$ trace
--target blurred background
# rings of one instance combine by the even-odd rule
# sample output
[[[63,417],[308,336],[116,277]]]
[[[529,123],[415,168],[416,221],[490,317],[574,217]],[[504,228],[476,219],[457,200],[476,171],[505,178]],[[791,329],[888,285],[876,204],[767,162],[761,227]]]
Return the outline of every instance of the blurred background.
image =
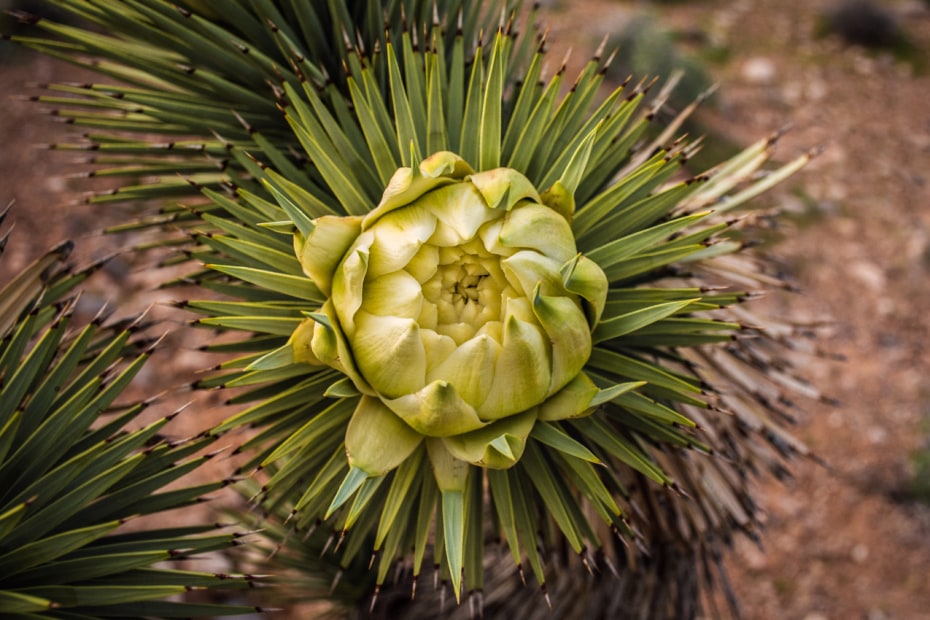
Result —
[[[822,155],[756,205],[784,212],[762,248],[798,283],[799,293],[773,295],[758,302],[770,316],[794,317],[819,334],[793,360],[824,398],[798,399],[798,435],[824,463],[792,462],[793,480],[759,480],[758,493],[767,515],[762,548],[738,538],[727,567],[747,618],[861,619],[930,619],[930,316],[930,3],[919,0],[696,0],[688,1],[550,0],[543,3],[551,47],[550,70],[556,70],[570,47],[569,76],[588,59],[606,35],[608,50],[621,46],[608,75],[613,85],[627,78],[685,72],[671,105],[683,106],[716,83],[718,87],[686,132],[706,136],[707,149],[693,171],[777,130],[791,127],[779,142],[775,160],[788,161],[807,149],[824,147]],[[115,208],[82,204],[85,192],[107,188],[106,179],[86,178],[88,154],[57,152],[47,145],[68,142],[80,129],[56,123],[53,111],[28,100],[43,82],[86,82],[92,76],[0,40],[0,209],[12,200],[15,227],[0,270],[1,279],[62,239],[76,239],[78,262],[89,262],[140,241],[132,236],[100,236],[96,231],[121,218]],[[126,258],[115,257],[90,284],[85,297],[89,308],[106,300],[134,310],[173,299],[178,293],[151,290],[164,276],[148,277]],[[134,388],[144,395],[186,383],[210,362],[187,341],[176,343],[181,353],[156,356]],[[212,424],[207,414],[188,417],[179,434],[193,433]],[[221,404],[203,395],[197,405],[204,413]],[[0,0],[2,9],[41,3]],[[17,26],[8,20],[0,23],[0,33]]]

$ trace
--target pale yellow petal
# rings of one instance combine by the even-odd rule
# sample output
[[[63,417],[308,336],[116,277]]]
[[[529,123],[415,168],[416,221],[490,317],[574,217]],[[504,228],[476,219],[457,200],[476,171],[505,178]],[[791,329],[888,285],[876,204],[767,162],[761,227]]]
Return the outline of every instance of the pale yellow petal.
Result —
[[[564,286],[567,290],[580,296],[585,300],[585,311],[592,329],[596,326],[601,317],[605,307],[609,285],[606,275],[597,263],[580,254],[560,268]]]
[[[535,324],[536,319],[529,296],[519,296],[506,298],[503,309],[505,315],[501,317],[504,324],[511,318],[515,318],[525,323]]]
[[[451,455],[460,460],[482,467],[497,469],[506,469],[513,466],[522,456],[528,436],[532,430],[537,418],[537,407],[522,413],[499,420],[479,430],[442,439],[443,443]]]
[[[447,177],[459,180],[463,179],[469,175],[474,174],[474,170],[471,167],[461,156],[449,151],[439,151],[426,158],[421,162],[419,167],[421,172],[426,176],[433,177]]]
[[[383,194],[380,204],[363,219],[363,230],[368,228],[381,218],[396,209],[409,204],[429,191],[462,179],[474,171],[459,155],[446,151],[439,151],[424,159],[416,170],[406,167],[400,168],[395,172]]]
[[[313,365],[320,365],[326,363],[321,360],[313,353],[311,345],[316,322],[309,318],[302,321],[292,334],[289,340],[293,353],[293,361],[296,363],[305,363]]]
[[[441,439],[427,438],[425,442],[434,478],[440,491],[444,493],[451,492],[460,494],[465,492],[470,468],[469,464],[452,456]]]
[[[376,225],[369,229],[374,236],[370,251],[369,270],[370,277],[376,277],[405,268],[419,251],[425,242],[433,235],[437,225],[437,219],[429,210],[421,207],[409,206],[392,212],[378,221]]]
[[[489,321],[483,325],[475,335],[486,335],[494,340],[498,343],[501,343],[503,339],[502,332],[502,328],[503,324],[502,321]]]
[[[576,206],[573,192],[569,191],[560,180],[555,182],[552,186],[541,194],[541,203],[552,209],[566,219],[571,224]]]
[[[569,224],[562,216],[545,206],[536,204],[526,204],[513,209],[506,217],[500,233],[500,242],[507,247],[529,249],[535,250],[557,261],[560,265],[574,257],[576,253],[575,241]]]
[[[487,208],[480,194],[470,183],[458,183],[435,190],[423,196],[416,204],[430,210],[440,221],[430,242],[439,246],[448,247],[462,245],[474,238],[479,228],[487,222],[501,215]]]
[[[452,384],[463,399],[474,407],[478,407],[485,400],[493,382],[495,360],[500,350],[500,345],[487,335],[477,335],[458,347],[438,366],[427,373],[427,381],[444,380]]]
[[[438,311],[437,307],[434,303],[428,302],[430,303],[423,303],[421,307],[421,312],[417,319],[418,323],[422,329],[432,330],[435,331],[438,323]]]
[[[475,329],[472,324],[464,322],[446,322],[440,321],[436,327],[436,331],[441,334],[450,337],[457,345],[461,345],[475,335]]]
[[[477,410],[482,420],[494,420],[524,411],[542,402],[547,395],[551,379],[548,345],[540,328],[535,325],[510,316],[506,321],[503,331],[502,349],[497,358],[493,383],[487,398]]]
[[[396,468],[413,453],[424,437],[409,427],[378,399],[363,395],[349,423],[346,432],[345,443],[349,464],[363,471],[371,477],[380,476]]]
[[[358,370],[343,333],[338,327],[338,321],[333,308],[332,300],[328,300],[319,312],[311,315],[313,321],[312,334],[309,345],[311,354],[321,362],[343,372],[351,379],[360,392],[374,395],[374,391],[361,375]]]
[[[369,250],[370,244],[373,239],[372,233],[363,233],[343,261],[337,268],[332,285],[332,298],[339,321],[347,336],[351,339],[355,329],[354,318],[355,314],[361,306],[363,299],[363,288],[368,268]]]
[[[295,251],[304,272],[325,295],[331,294],[332,278],[337,266],[361,232],[361,216],[340,217],[334,216],[324,216],[314,220],[314,229],[306,239],[302,239],[300,234],[296,234],[294,239]]]
[[[601,391],[586,374],[582,372],[577,375],[566,385],[562,389],[551,396],[539,406],[539,421],[553,421],[581,417],[590,413],[595,409],[589,406],[593,398]]]
[[[372,314],[383,316],[398,316],[413,319],[417,319],[420,315],[423,303],[423,297],[420,285],[413,276],[402,270],[371,279],[364,286],[362,309]]]
[[[516,251],[502,244],[500,240],[500,236],[504,221],[503,219],[497,219],[489,222],[480,228],[478,232],[478,236],[487,252],[496,256],[509,256]]]
[[[378,316],[362,310],[356,314],[356,332],[350,343],[359,372],[376,391],[387,398],[394,398],[417,391],[425,385],[426,356],[416,321],[407,318]]]
[[[579,373],[590,356],[592,341],[590,328],[585,316],[576,301],[568,297],[553,297],[542,295],[537,292],[534,298],[533,308],[540,323],[548,336],[551,347],[551,364],[552,376],[547,395],[553,394],[565,385]]]
[[[410,426],[420,433],[432,437],[444,437],[472,431],[485,426],[476,413],[474,408],[464,401],[452,385],[444,381],[434,381],[415,393],[389,400],[385,400],[385,404]]]
[[[409,273],[420,283],[424,283],[434,276],[437,270],[439,259],[439,250],[436,246],[429,244],[424,244],[407,263],[404,268]]]
[[[522,200],[530,200],[538,203],[540,198],[533,184],[523,175],[513,169],[503,168],[498,168],[477,173],[470,176],[469,180],[479,191],[490,208],[507,211],[511,209]]]
[[[456,350],[457,346],[454,340],[448,336],[440,334],[430,328],[425,327],[421,321],[420,326],[420,337],[423,342],[427,357],[427,376],[431,373],[433,369],[440,365]]]
[[[508,281],[516,290],[526,296],[532,295],[538,284],[546,295],[557,295],[563,292],[562,280],[559,270],[561,263],[532,250],[520,250],[500,263]]]

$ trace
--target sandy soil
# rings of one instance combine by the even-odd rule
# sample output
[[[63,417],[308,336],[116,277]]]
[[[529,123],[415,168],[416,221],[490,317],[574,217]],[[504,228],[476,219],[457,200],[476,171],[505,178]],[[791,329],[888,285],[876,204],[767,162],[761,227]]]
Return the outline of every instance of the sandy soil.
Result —
[[[740,540],[727,565],[748,619],[930,619],[930,504],[914,500],[914,452],[930,448],[930,355],[926,346],[930,333],[930,75],[910,63],[842,44],[837,38],[815,38],[818,18],[831,4],[822,0],[742,0],[650,5],[662,23],[727,52],[708,69],[721,86],[716,104],[702,118],[720,136],[744,145],[790,122],[793,128],[780,142],[779,155],[784,161],[811,147],[825,145],[823,154],[766,200],[788,210],[777,256],[800,283],[803,294],[766,301],[769,311],[815,321],[831,316],[832,324],[818,343],[823,350],[846,357],[842,363],[820,358],[802,358],[803,371],[823,392],[842,401],[839,407],[803,401],[797,433],[830,467],[795,461],[795,479],[786,485],[763,479],[758,488],[768,512],[764,551]],[[61,140],[65,129],[42,118],[34,104],[6,97],[0,117],[0,206],[13,199],[16,229],[0,273],[10,273],[59,239],[79,237],[78,260],[89,260],[119,249],[112,238],[83,237],[100,227],[103,210],[68,204],[88,188],[85,182],[61,176],[81,169],[67,164],[68,156],[35,149],[30,144]],[[650,4],[591,0],[581,3],[550,3],[551,38],[573,45],[583,58],[607,30],[621,28],[633,4],[640,10]],[[129,262],[119,259],[91,284],[90,297],[145,304],[163,299],[147,291],[153,283],[130,275]],[[26,82],[75,79],[61,64],[20,55],[18,61],[0,66],[0,94],[31,93]],[[142,390],[183,383],[204,361],[191,352],[165,359],[145,375]],[[930,65],[930,10],[918,2],[889,2],[918,46],[925,65]],[[179,434],[207,425],[209,420],[193,419]]]

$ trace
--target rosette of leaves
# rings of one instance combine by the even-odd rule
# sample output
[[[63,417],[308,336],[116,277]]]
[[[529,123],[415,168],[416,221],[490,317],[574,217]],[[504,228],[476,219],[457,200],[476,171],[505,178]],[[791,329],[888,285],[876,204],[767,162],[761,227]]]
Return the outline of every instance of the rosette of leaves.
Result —
[[[720,217],[804,164],[807,155],[768,175],[752,179],[768,156],[769,142],[764,140],[708,174],[674,180],[690,148],[661,136],[634,150],[649,120],[636,113],[644,88],[616,89],[602,104],[593,105],[602,67],[596,59],[587,66],[568,95],[559,99],[562,73],[540,84],[542,56],[537,54],[522,86],[505,83],[513,40],[502,28],[468,66],[461,45],[416,50],[409,34],[384,49],[390,81],[383,97],[373,69],[360,55],[348,77],[352,113],[339,118],[330,111],[337,106],[309,82],[299,90],[284,84],[284,112],[316,174],[288,176],[238,157],[275,198],[273,202],[241,189],[231,196],[204,191],[227,210],[254,208],[250,222],[213,219],[223,233],[205,236],[202,258],[214,270],[245,281],[237,301],[193,302],[191,307],[212,315],[201,324],[262,334],[248,341],[259,350],[230,364],[234,371],[207,384],[256,385],[263,401],[220,426],[219,432],[252,422],[266,426],[253,445],[286,435],[260,462],[275,468],[260,497],[270,509],[285,501],[298,532],[325,521],[338,532],[335,546],[345,564],[371,554],[380,586],[398,562],[409,558],[413,579],[431,562],[456,595],[483,592],[485,540],[504,540],[516,567],[527,563],[540,584],[547,580],[540,548],[563,542],[589,565],[613,535],[635,544],[668,528],[700,542],[735,525],[751,527],[755,512],[740,489],[740,474],[711,456],[716,450],[743,460],[743,451],[718,442],[718,404],[741,406],[765,429],[771,428],[764,408],[714,391],[706,376],[754,366],[762,357],[743,357],[741,311],[723,312],[750,297],[743,288],[710,289],[708,285],[757,280],[753,263],[734,256],[744,244],[726,235],[732,224]],[[494,278],[503,273],[487,304],[475,290],[478,318],[443,318],[444,302],[430,297],[434,277],[464,302],[472,278]],[[524,351],[506,365],[507,336],[484,350],[482,337],[498,333],[494,321],[509,326],[513,346]],[[671,503],[681,523],[657,525],[642,502]],[[538,392],[518,367],[541,371],[554,362],[565,369],[558,384],[546,373]],[[497,263],[470,272],[468,256]],[[542,258],[514,259],[522,250],[538,251]]]
[[[113,404],[150,355],[153,342],[137,333],[145,326],[144,318],[107,322],[102,315],[86,326],[75,325],[73,289],[94,269],[75,270],[67,263],[71,246],[67,242],[46,253],[0,288],[0,569],[0,615],[7,618],[184,617],[195,615],[231,615],[252,612],[254,608],[183,601],[183,595],[192,590],[208,590],[214,595],[249,585],[251,578],[240,575],[222,575],[171,568],[168,563],[230,548],[241,535],[210,524],[186,527],[122,527],[138,518],[192,505],[223,485],[223,481],[163,490],[211,457],[196,454],[211,442],[206,436],[190,441],[171,441],[159,434],[172,415],[131,431],[126,425],[152,403]]]
[[[347,569],[370,556],[379,588],[397,566],[417,577],[429,563],[458,599],[464,589],[482,599],[486,540],[500,540],[512,556],[514,573],[526,564],[540,584],[554,583],[543,564],[614,567],[626,580],[622,589],[603,581],[601,595],[627,598],[640,614],[672,607],[687,616],[698,575],[707,574],[733,530],[753,531],[757,512],[746,485],[746,472],[785,471],[780,457],[806,450],[779,426],[787,418],[782,389],[800,387],[777,349],[796,335],[791,327],[756,319],[743,305],[758,287],[782,287],[744,243],[753,220],[727,214],[802,167],[809,155],[765,173],[774,140],[763,140],[704,174],[689,175],[683,166],[698,146],[674,138],[694,104],[656,132],[652,123],[668,92],[642,110],[646,86],[628,84],[599,99],[606,62],[599,56],[587,64],[568,91],[564,69],[546,76],[544,43],[518,34],[511,13],[466,2],[444,11],[431,3],[319,3],[229,2],[221,15],[208,3],[85,1],[73,6],[104,29],[103,34],[36,21],[58,39],[17,39],[122,80],[123,85],[54,86],[65,95],[39,98],[71,123],[96,127],[85,143],[59,146],[102,151],[100,174],[142,176],[148,180],[90,200],[133,200],[192,196],[184,207],[168,203],[165,216],[127,226],[182,224],[191,234],[180,260],[197,259],[210,268],[187,279],[229,297],[185,304],[208,315],[200,324],[248,335],[239,343],[216,344],[212,350],[243,353],[201,387],[237,387],[233,402],[255,404],[217,428],[216,434],[249,425],[261,429],[248,443],[268,478],[256,500],[301,533],[322,526],[334,532],[325,556]],[[570,260],[561,260],[539,278],[585,315],[587,339],[565,384],[547,386],[504,417],[532,417],[531,423],[482,438],[455,456],[446,438],[385,416],[366,433],[359,413],[363,401],[395,412],[369,375],[392,373],[383,361],[359,370],[348,310],[339,307],[332,280],[357,252],[364,221],[402,188],[391,180],[467,182],[502,168],[524,179],[533,192],[521,194],[512,184],[482,208],[512,207],[524,199],[557,213],[577,255],[605,275],[605,299],[572,289]],[[413,447],[388,463],[353,463],[352,442],[361,437],[373,459],[401,444]],[[570,406],[542,416],[525,412],[542,407],[583,374]],[[426,174],[421,166],[440,151],[450,153],[463,164]],[[186,137],[158,143],[142,135],[152,133]],[[536,287],[521,285],[523,299],[537,300]],[[281,545],[300,547],[300,536],[281,537]],[[390,307],[390,287],[382,286],[381,306]],[[525,240],[538,231],[530,226],[519,231]],[[539,347],[550,363],[552,342]]]

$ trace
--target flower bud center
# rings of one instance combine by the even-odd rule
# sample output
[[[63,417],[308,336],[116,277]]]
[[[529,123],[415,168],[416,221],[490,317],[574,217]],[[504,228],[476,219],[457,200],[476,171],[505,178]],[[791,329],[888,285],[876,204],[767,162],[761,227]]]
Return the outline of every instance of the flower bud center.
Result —
[[[438,254],[438,262],[434,273],[422,283],[423,299],[436,308],[436,322],[427,321],[423,327],[433,328],[437,333],[450,336],[458,345],[474,336],[478,330],[488,322],[501,320],[501,297],[509,287],[499,265],[500,257],[490,253],[478,242],[473,240],[462,245],[453,247],[427,248],[423,251]]]

